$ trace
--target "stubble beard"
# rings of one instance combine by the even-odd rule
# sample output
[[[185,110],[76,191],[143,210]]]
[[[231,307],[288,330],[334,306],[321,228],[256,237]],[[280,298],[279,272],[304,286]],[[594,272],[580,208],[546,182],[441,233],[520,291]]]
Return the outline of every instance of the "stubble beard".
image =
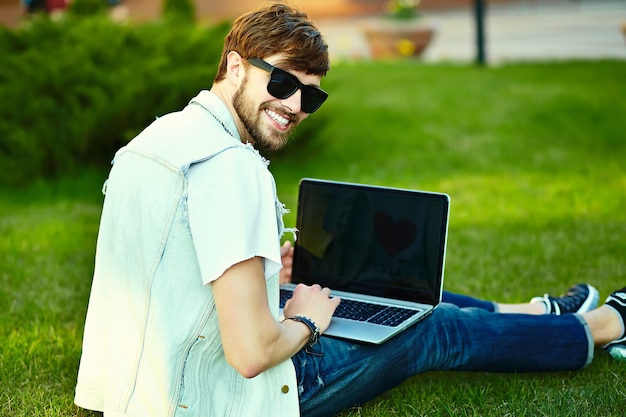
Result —
[[[233,96],[233,106],[248,133],[254,141],[254,145],[259,151],[266,152],[271,152],[283,149],[286,145],[295,128],[295,123],[293,120],[289,129],[285,132],[281,132],[269,128],[263,129],[262,117],[266,108],[272,108],[266,103],[262,103],[259,108],[255,107],[254,103],[247,91],[247,78]]]

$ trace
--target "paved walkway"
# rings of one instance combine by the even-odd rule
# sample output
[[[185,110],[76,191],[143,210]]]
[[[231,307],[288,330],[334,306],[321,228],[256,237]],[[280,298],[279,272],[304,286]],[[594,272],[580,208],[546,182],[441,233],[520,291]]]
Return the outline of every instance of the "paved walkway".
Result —
[[[486,12],[485,25],[486,42],[485,47],[487,62],[491,64],[509,61],[529,60],[626,58],[626,36],[622,33],[621,26],[626,24],[626,0],[530,0],[513,4],[489,6]],[[475,22],[472,8],[465,10],[429,13],[425,17],[437,27],[437,34],[433,42],[424,53],[423,58],[426,62],[448,61],[473,62],[476,58]],[[360,29],[363,20],[355,19],[349,20],[330,20],[317,22],[329,43],[333,59],[369,59],[369,48]]]

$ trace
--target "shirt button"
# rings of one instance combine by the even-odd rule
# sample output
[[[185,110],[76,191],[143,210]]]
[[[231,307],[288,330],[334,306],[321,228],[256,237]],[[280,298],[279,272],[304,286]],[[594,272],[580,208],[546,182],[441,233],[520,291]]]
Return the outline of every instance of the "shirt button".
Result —
[[[287,385],[283,385],[281,389],[282,393],[286,393],[285,394],[289,392],[289,386]]]

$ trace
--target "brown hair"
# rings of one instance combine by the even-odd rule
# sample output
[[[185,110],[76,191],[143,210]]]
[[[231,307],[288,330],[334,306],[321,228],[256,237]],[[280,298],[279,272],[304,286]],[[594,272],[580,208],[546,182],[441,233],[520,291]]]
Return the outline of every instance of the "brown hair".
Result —
[[[329,68],[328,46],[319,31],[306,14],[284,4],[277,3],[267,7],[260,8],[245,14],[236,19],[230,31],[226,37],[215,81],[220,81],[225,77],[228,52],[235,51],[245,59],[253,57],[262,58],[277,54],[283,54],[288,58],[281,64],[283,69],[300,71],[310,74],[325,76]]]

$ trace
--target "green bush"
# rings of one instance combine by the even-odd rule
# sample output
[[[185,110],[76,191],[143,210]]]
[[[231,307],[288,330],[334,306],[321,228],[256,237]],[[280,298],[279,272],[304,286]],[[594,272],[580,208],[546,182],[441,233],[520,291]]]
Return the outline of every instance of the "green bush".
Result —
[[[23,184],[37,178],[74,173],[86,165],[108,163],[116,150],[156,117],[181,108],[200,90],[211,87],[228,24],[222,24],[207,28],[194,25],[177,24],[172,20],[137,26],[119,25],[103,17],[77,17],[70,15],[56,23],[46,18],[34,19],[29,26],[17,30],[1,29],[0,34],[0,56],[4,57],[0,70],[0,167],[0,184],[9,185]]]
[[[78,16],[89,16],[99,14],[104,14],[108,9],[108,4],[106,0],[74,0],[69,3],[68,10],[69,13]]]
[[[163,16],[167,19],[171,19],[176,20],[180,23],[184,22],[188,22],[190,23],[195,21],[195,8],[193,2],[190,0],[164,0],[163,11]]]

